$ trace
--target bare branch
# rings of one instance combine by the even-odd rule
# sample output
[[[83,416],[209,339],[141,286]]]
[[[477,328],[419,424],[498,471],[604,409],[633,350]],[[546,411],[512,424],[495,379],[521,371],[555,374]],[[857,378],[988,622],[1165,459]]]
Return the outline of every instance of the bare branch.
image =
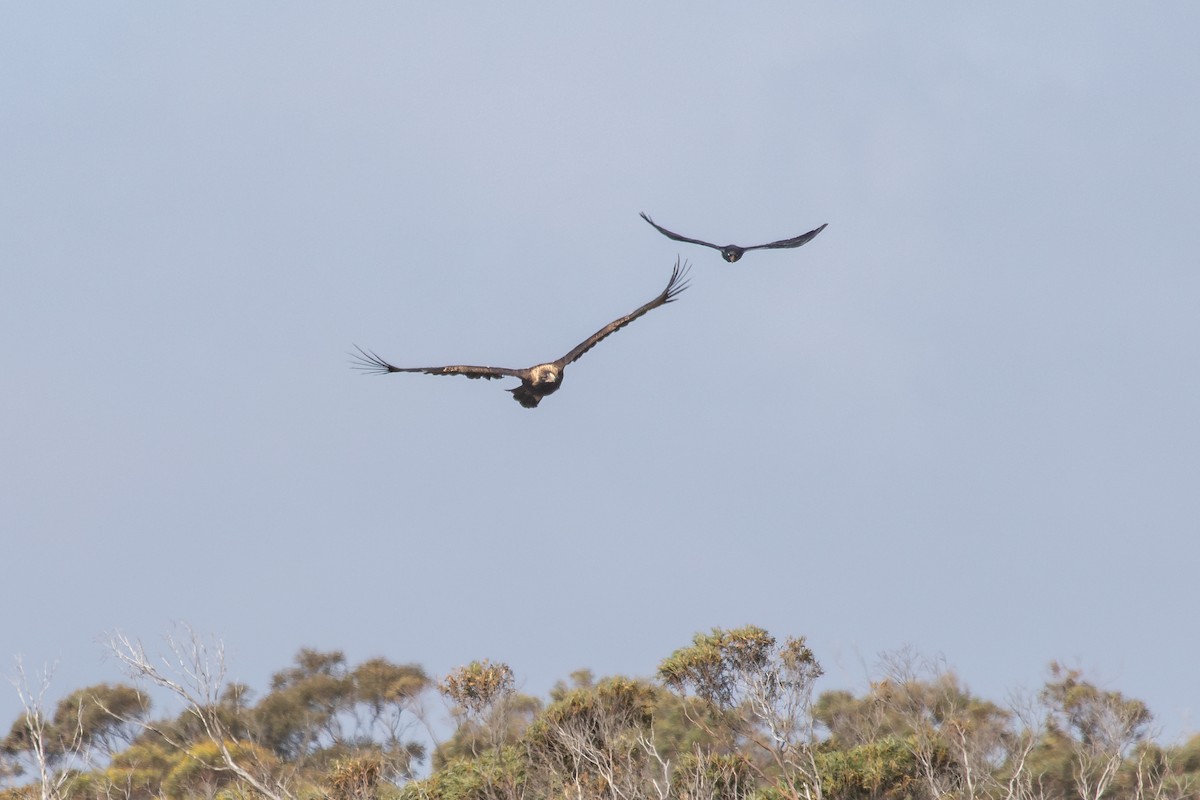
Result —
[[[18,656],[15,660],[16,672],[10,679],[23,708],[22,718],[25,740],[25,749],[38,777],[38,787],[42,800],[57,800],[62,797],[73,768],[85,768],[90,762],[90,754],[85,747],[81,720],[82,710],[77,707],[74,719],[63,719],[56,725],[46,716],[45,699],[52,682],[55,666],[44,666],[36,687],[32,687],[22,659]]]
[[[197,720],[207,740],[217,747],[222,763],[221,769],[226,770],[271,800],[290,800],[290,795],[285,786],[265,769],[251,770],[252,764],[243,764],[230,747],[237,739],[217,712],[226,673],[224,646],[218,638],[208,642],[189,626],[181,625],[182,636],[169,634],[165,638],[167,652],[155,660],[148,656],[141,643],[118,631],[109,637],[108,648],[128,674],[135,680],[145,680],[168,691],[184,703],[185,712]],[[160,735],[173,746],[185,752],[190,752],[185,743],[171,738],[162,728],[147,722],[140,722],[143,727]]]

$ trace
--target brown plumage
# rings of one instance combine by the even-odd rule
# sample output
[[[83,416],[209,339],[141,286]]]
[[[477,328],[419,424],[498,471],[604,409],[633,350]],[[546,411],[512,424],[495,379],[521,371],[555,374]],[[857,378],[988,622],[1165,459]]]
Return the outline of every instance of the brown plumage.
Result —
[[[520,378],[521,386],[508,390],[524,408],[535,408],[542,398],[556,391],[561,385],[565,367],[578,359],[603,339],[652,310],[673,301],[688,285],[686,278],[690,266],[677,260],[666,288],[655,298],[629,314],[609,323],[557,360],[522,369],[482,366],[455,365],[435,367],[403,368],[394,366],[374,353],[355,346],[359,354],[352,354],[353,368],[376,374],[387,374],[395,372],[417,372],[435,375],[463,375],[472,379],[497,379],[505,377]]]
[[[745,247],[736,245],[729,245],[721,246],[700,240],[682,236],[666,229],[656,223],[644,212],[639,212],[642,218],[664,235],[673,240],[697,244],[718,250],[726,261],[732,263],[738,261],[746,251],[758,249],[778,249],[798,247],[808,242],[823,230],[828,224],[823,224],[817,228],[799,236],[766,244]]]

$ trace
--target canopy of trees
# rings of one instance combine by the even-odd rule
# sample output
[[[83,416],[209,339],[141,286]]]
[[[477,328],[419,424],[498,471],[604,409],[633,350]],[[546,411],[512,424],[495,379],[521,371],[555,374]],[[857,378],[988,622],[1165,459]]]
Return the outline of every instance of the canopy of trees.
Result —
[[[25,709],[0,742],[0,799],[148,800],[152,798],[301,798],[423,800],[845,800],[1105,800],[1179,800],[1200,798],[1200,735],[1171,747],[1154,741],[1151,712],[1141,702],[1089,682],[1081,672],[1052,662],[1040,693],[1003,705],[975,696],[953,671],[905,651],[883,658],[877,678],[861,695],[842,690],[817,691],[822,666],[803,638],[778,639],[759,627],[700,633],[662,660],[653,679],[616,676],[598,680],[584,669],[557,684],[545,700],[521,694],[512,670],[505,664],[477,660],[435,680],[416,664],[396,664],[380,657],[351,666],[342,653],[302,649],[259,698],[244,685],[226,682],[221,646],[189,631],[166,640],[166,657],[149,657],[138,643],[117,635],[109,645],[133,683],[102,684],[72,691],[49,709],[23,673],[17,684]],[[151,706],[149,686],[176,699],[183,710],[159,715]]]

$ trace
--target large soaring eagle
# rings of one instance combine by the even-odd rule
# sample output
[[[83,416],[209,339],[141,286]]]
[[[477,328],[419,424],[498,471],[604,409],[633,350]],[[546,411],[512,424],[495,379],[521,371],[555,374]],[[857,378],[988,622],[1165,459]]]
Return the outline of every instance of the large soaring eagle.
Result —
[[[497,379],[505,377],[520,378],[521,386],[508,390],[524,408],[536,408],[543,397],[553,393],[561,386],[565,367],[575,361],[606,337],[652,310],[673,301],[687,286],[688,265],[677,260],[666,288],[654,299],[627,315],[615,320],[602,328],[557,360],[522,369],[482,366],[455,365],[435,367],[403,368],[394,366],[374,353],[355,346],[359,354],[351,354],[354,360],[353,367],[370,373],[385,374],[396,372],[417,372],[435,375],[463,375],[472,379]]]
[[[726,261],[732,263],[738,261],[746,251],[758,249],[779,249],[799,247],[812,239],[826,227],[827,223],[813,230],[799,236],[766,244],[744,247],[736,245],[729,245],[721,246],[696,239],[685,237],[668,230],[657,224],[645,212],[640,212],[641,217],[661,233],[669,238],[678,241],[702,245],[718,250]]]

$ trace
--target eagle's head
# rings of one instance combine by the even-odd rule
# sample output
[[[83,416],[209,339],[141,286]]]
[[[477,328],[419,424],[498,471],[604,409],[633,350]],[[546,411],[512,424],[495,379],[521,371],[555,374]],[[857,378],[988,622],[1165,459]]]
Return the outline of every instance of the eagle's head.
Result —
[[[542,364],[531,369],[531,383],[536,386],[547,385],[555,388],[561,379],[561,370],[553,364]]]
[[[745,252],[743,248],[732,245],[730,245],[721,249],[722,257],[728,262],[732,263],[738,261]]]

